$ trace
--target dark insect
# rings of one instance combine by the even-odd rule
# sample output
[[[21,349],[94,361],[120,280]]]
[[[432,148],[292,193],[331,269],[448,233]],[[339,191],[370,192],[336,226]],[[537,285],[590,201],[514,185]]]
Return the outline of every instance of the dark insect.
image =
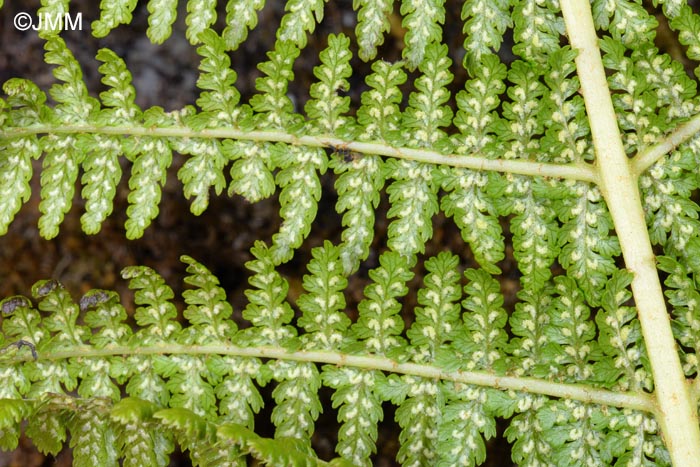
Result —
[[[79,304],[80,311],[83,312],[89,308],[95,307],[100,304],[107,302],[110,298],[109,294],[101,290],[94,290],[87,293],[81,297]]]
[[[345,146],[331,146],[334,152],[342,158],[345,163],[349,163],[353,162],[357,160],[361,157],[360,154],[349,149]]]
[[[58,281],[54,279],[50,279],[43,282],[43,284],[37,288],[36,293],[36,297],[43,297],[47,295],[53,291],[58,288],[63,289],[63,285]]]
[[[22,296],[13,296],[15,297],[10,297],[2,301],[0,306],[0,310],[4,316],[5,315],[13,313],[17,308],[22,307],[27,307],[31,306],[31,302],[26,297]]]
[[[29,348],[31,352],[33,359],[36,360],[38,359],[38,355],[36,350],[36,346],[32,343],[28,341],[24,340],[19,340],[17,341],[12,343],[7,346],[6,348],[13,346],[17,347],[18,351],[21,347],[25,346]]]

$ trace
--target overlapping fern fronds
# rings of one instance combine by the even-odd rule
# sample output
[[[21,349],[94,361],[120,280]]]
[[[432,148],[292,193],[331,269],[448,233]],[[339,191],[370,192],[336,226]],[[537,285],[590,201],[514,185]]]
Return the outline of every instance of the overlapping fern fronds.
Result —
[[[56,31],[40,31],[57,82],[46,93],[27,79],[9,79],[0,102],[0,233],[4,234],[29,195],[34,160],[42,160],[39,232],[47,239],[56,237],[79,184],[86,207],[81,222],[86,234],[97,234],[111,211],[124,166],[129,170],[126,237],[139,238],[157,216],[174,152],[186,158],[176,175],[195,215],[206,211],[211,195],[236,194],[253,203],[279,194],[281,227],[268,244],[259,239],[253,247],[246,309],[234,311],[216,277],[188,255],[184,313],[179,318],[172,289],[150,268],[129,265],[122,274],[136,294],[133,327],[116,293],[97,289],[75,301],[57,280],[47,280],[32,287],[33,300],[19,295],[1,300],[0,369],[0,449],[15,449],[23,429],[42,452],[56,454],[68,438],[77,465],[166,465],[177,442],[198,466],[244,466],[250,456],[270,465],[371,465],[386,404],[393,404],[400,429],[398,461],[405,466],[472,466],[486,460],[486,441],[497,435],[497,419],[504,419],[514,461],[522,465],[669,465],[670,455],[663,441],[650,355],[629,287],[635,276],[621,267],[621,242],[599,173],[602,163],[574,62],[578,52],[564,42],[565,26],[558,1],[465,1],[459,17],[439,0],[402,0],[400,8],[404,41],[403,60],[393,63],[376,58],[390,26],[392,2],[354,1],[358,21],[354,39],[340,32],[316,39],[324,43],[303,113],[288,94],[296,62],[332,2],[288,1],[272,48],[260,63],[255,95],[245,103],[235,85],[240,74],[227,53],[244,43],[265,1],[217,1],[187,1],[187,37],[201,57],[197,104],[170,112],[136,105],[130,70],[116,53],[106,48],[96,53],[106,89],[97,98],[90,96],[78,62]],[[696,169],[700,159],[698,137],[673,133],[681,125],[698,125],[697,82],[652,43],[657,20],[635,1],[591,2],[623,144],[641,191],[650,240],[657,247],[686,378],[698,375],[698,206],[690,196],[700,185]],[[304,293],[292,304],[279,265],[290,261],[310,233],[322,194],[321,176],[331,168],[343,230],[339,244],[328,241],[314,249],[303,280]],[[384,193],[388,201],[388,232],[353,321],[345,311],[348,280],[369,256],[375,240],[375,212]],[[663,11],[693,61],[699,58],[700,16],[681,2],[663,2]],[[424,257],[438,212],[455,221],[464,241],[464,250]],[[336,410],[339,427],[335,459],[320,460],[312,447],[317,420],[322,411]],[[148,38],[160,44],[170,37],[178,11],[176,1],[150,0]],[[132,19],[136,1],[105,0],[91,31],[99,38]],[[507,308],[498,278],[508,257],[517,262],[519,289],[513,311]],[[370,63],[356,110],[347,94],[358,59]],[[462,52],[450,50],[442,36],[453,21],[466,35]],[[265,404],[271,404],[272,438],[256,433],[254,420]],[[515,61],[505,64],[496,53],[508,28],[513,30]],[[403,309],[410,279],[424,272],[415,310]],[[68,3],[45,1],[41,14],[63,14]],[[322,407],[320,391],[330,389],[333,407]],[[260,389],[272,386],[272,400],[264,402]],[[218,30],[217,13],[226,10],[226,25]],[[657,153],[670,140],[669,158]],[[454,77],[467,75],[457,92]]]

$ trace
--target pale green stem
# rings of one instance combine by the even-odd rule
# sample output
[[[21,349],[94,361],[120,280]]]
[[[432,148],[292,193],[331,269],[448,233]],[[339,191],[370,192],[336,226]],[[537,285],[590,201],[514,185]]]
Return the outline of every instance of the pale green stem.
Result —
[[[311,147],[339,147],[361,153],[379,155],[413,160],[426,163],[480,170],[486,170],[525,175],[570,179],[597,183],[596,173],[592,166],[584,163],[556,164],[519,160],[489,159],[484,157],[463,155],[445,155],[434,151],[390,146],[386,143],[376,142],[348,142],[334,137],[321,135],[313,136],[299,136],[280,130],[254,131],[239,130],[235,128],[197,131],[184,127],[169,127],[119,126],[110,127],[90,125],[81,125],[59,126],[44,125],[19,128],[7,128],[0,133],[0,140],[47,133],[63,134],[89,133],[121,136],[125,135],[163,137],[230,139],[243,141],[282,142],[295,145],[305,145]]]
[[[632,288],[653,375],[658,409],[656,413],[667,448],[676,467],[693,466],[700,462],[700,433],[696,409],[692,403],[685,377],[682,370],[675,342],[673,337],[646,225],[638,187],[638,180],[633,174],[623,146],[607,83],[588,0],[564,0],[561,5],[571,45],[578,53],[576,62],[594,143],[601,188],[614,222],[626,266],[634,275]]]
[[[334,351],[289,351],[283,348],[270,346],[237,347],[232,345],[203,345],[199,346],[172,344],[156,344],[142,347],[112,346],[101,349],[90,347],[77,347],[43,354],[39,353],[38,360],[60,361],[71,358],[118,357],[126,357],[132,355],[222,355],[316,363],[384,371],[396,374],[403,374],[456,382],[498,389],[519,391],[581,401],[585,403],[591,403],[632,409],[654,413],[655,407],[651,394],[642,393],[612,391],[578,383],[574,384],[558,383],[540,379],[515,376],[500,376],[489,372],[446,371],[438,367],[427,364],[400,363],[382,356],[344,354]],[[34,360],[25,349],[22,358],[16,353],[4,362],[16,363]]]
[[[660,159],[669,153],[679,145],[694,137],[700,130],[700,114],[694,117],[689,121],[681,125],[669,134],[664,137],[662,141],[651,147],[639,152],[631,162],[633,175],[638,176]]]

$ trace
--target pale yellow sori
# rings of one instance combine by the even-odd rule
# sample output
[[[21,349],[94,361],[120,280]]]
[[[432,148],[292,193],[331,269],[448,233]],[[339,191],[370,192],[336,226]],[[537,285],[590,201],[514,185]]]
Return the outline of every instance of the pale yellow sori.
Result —
[[[571,46],[578,52],[576,60],[577,70],[589,120],[595,149],[599,183],[615,225],[626,266],[634,275],[632,289],[653,374],[657,404],[654,413],[661,427],[663,437],[675,467],[700,466],[700,432],[695,404],[691,399],[672,333],[647,229],[638,187],[638,173],[634,173],[623,146],[607,83],[588,0],[562,0],[561,5]]]

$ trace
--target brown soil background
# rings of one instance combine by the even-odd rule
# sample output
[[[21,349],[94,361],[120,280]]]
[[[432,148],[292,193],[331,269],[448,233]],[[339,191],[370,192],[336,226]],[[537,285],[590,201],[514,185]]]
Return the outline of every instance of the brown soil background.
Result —
[[[205,214],[192,216],[175,173],[185,159],[176,154],[163,192],[159,215],[140,240],[128,241],[125,236],[129,165],[125,162],[113,212],[97,235],[85,235],[80,228],[80,216],[84,210],[78,183],[71,211],[67,214],[58,237],[47,241],[38,236],[41,162],[35,162],[32,197],[19,212],[6,235],[0,237],[0,299],[15,294],[30,295],[33,282],[51,277],[60,280],[76,299],[93,287],[118,291],[127,310],[133,310],[132,296],[119,272],[127,265],[147,265],[158,271],[175,291],[180,310],[185,270],[178,257],[186,253],[201,262],[219,277],[232,303],[237,319],[246,304],[244,293],[249,275],[244,263],[252,258],[248,251],[257,238],[268,242],[280,226],[277,197],[252,205],[239,197],[213,196]],[[145,2],[139,2],[131,25],[118,27],[105,39],[95,39],[90,33],[90,22],[99,16],[98,3],[85,0],[72,0],[71,13],[83,13],[83,30],[63,33],[64,38],[82,66],[88,89],[94,97],[103,89],[94,56],[100,47],[109,47],[124,59],[132,73],[138,103],[143,109],[157,104],[170,111],[196,102],[199,57],[184,36],[186,10],[182,1],[172,37],[161,46],[151,44],[145,35],[148,14]],[[0,13],[0,84],[13,76],[31,79],[46,91],[54,81],[50,66],[43,62],[43,42],[34,31],[19,32],[12,25],[13,16],[22,10],[35,15],[39,1],[20,2],[7,0]],[[289,90],[299,109],[303,109],[313,77],[312,72],[329,33],[341,31],[354,39],[355,16],[349,0],[333,2],[326,6],[325,17],[295,65],[295,80]],[[259,24],[240,49],[231,54],[233,67],[239,75],[236,85],[246,102],[254,93],[255,78],[261,75],[254,66],[265,59],[265,53],[273,47],[274,34],[283,13],[283,2],[270,1],[259,15]],[[301,280],[312,249],[327,239],[340,244],[341,220],[333,208],[337,199],[333,186],[333,175],[328,173],[322,177],[324,191],[311,234],[294,259],[280,269],[290,283],[289,300],[293,304],[301,292]],[[377,266],[377,256],[385,247],[388,202],[384,195],[377,214],[375,243],[372,255],[352,278],[346,293],[351,317],[368,281],[367,271]],[[426,257],[445,249],[462,255],[462,268],[476,266],[452,221],[440,214],[433,219],[434,236],[426,248]],[[17,451],[0,454],[0,466],[71,465],[72,457],[67,447],[56,458],[38,453],[29,440],[23,438]],[[399,427],[393,420],[393,407],[386,403],[384,419],[380,426],[377,455],[373,459],[376,466],[395,466]],[[323,392],[324,412],[317,423],[314,447],[322,458],[332,458],[337,435],[336,411],[330,407],[330,391]],[[445,39],[454,52],[452,60],[461,63],[462,24],[453,21],[460,16],[461,4],[449,0],[447,18],[454,26],[445,28]],[[518,272],[509,245],[501,279],[507,309],[512,310],[518,285]],[[506,424],[500,423],[498,437],[488,442],[487,466],[511,465],[509,444],[501,437]],[[397,10],[392,18],[392,29],[378,55],[387,60],[399,59],[403,33]],[[353,110],[358,107],[368,67],[355,58],[350,94]],[[404,299],[406,324],[412,321],[411,312],[422,276],[419,264],[408,296]],[[265,435],[272,435],[269,405],[258,417],[256,425]],[[674,34],[660,34],[661,45],[676,57],[680,49]],[[461,88],[467,78],[461,67],[454,67],[454,90]],[[174,455],[171,465],[190,465],[187,454]],[[504,61],[512,61],[507,43],[500,52]],[[221,10],[216,28],[221,32],[226,13]],[[506,222],[503,230],[509,240]]]

